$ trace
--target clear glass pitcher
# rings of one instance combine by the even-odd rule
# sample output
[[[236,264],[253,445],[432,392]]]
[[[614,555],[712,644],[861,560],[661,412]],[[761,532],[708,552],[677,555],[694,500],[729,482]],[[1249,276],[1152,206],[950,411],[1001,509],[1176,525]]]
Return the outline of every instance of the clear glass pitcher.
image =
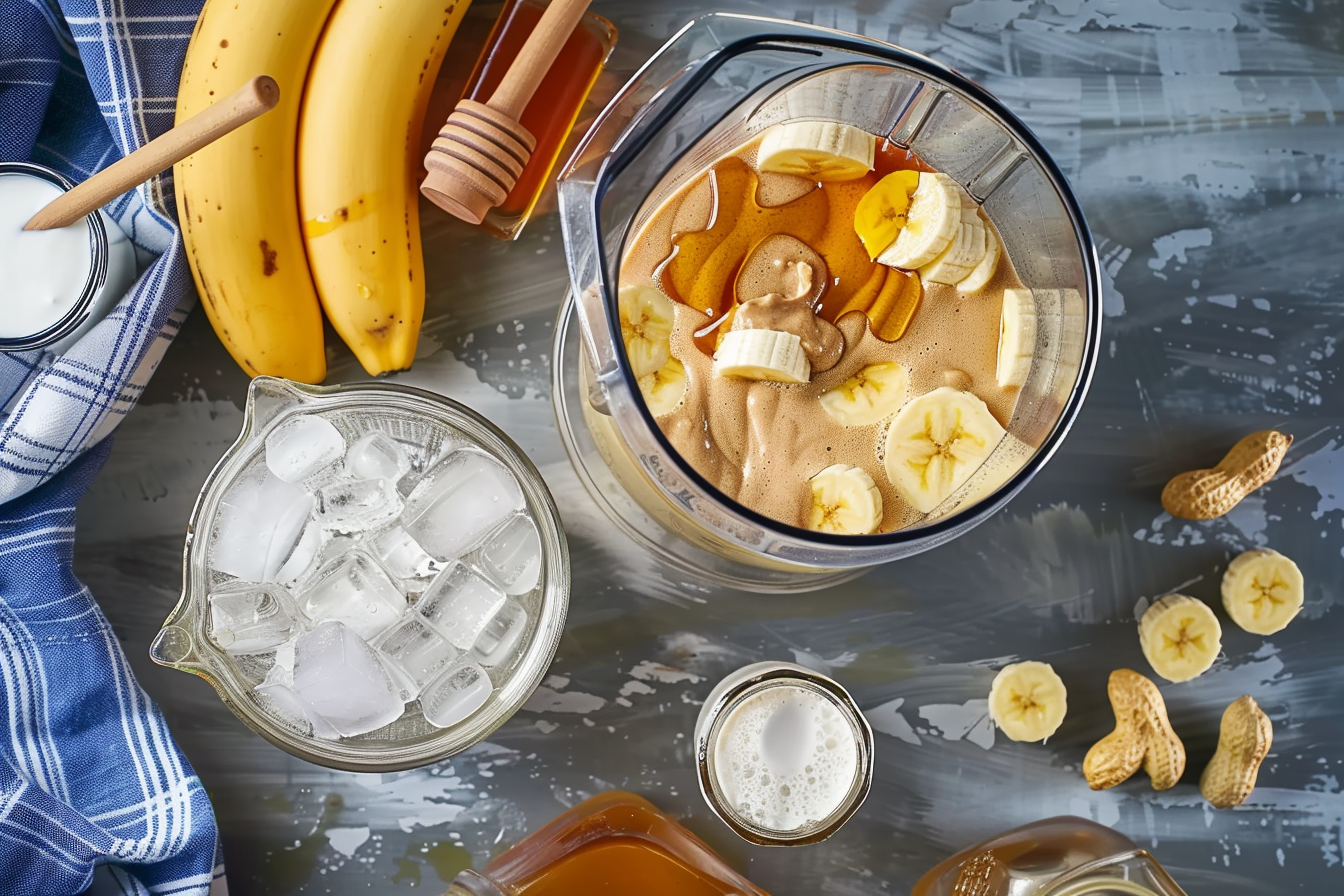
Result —
[[[570,575],[568,548],[554,501],[541,476],[523,451],[488,420],[447,397],[387,382],[314,387],[271,377],[256,377],[248,390],[242,432],[206,479],[187,526],[182,595],[151,644],[150,655],[154,662],[203,677],[236,716],[272,744],[311,763],[352,771],[386,772],[436,763],[484,739],[517,711],[540,684],[558,647],[568,606]],[[407,700],[401,714],[380,728],[350,737],[320,737],[313,720],[262,691],[279,656],[274,640],[253,650],[226,649],[212,633],[212,597],[239,588],[247,592],[267,591],[293,624],[294,634],[312,626],[295,607],[300,591],[323,572],[303,572],[293,583],[284,574],[255,577],[221,571],[219,536],[231,490],[266,470],[266,437],[298,418],[322,417],[351,442],[358,433],[379,432],[406,447],[412,470],[421,471],[465,451],[486,454],[513,475],[521,494],[522,511],[535,525],[541,555],[533,583],[507,591],[526,615],[509,636],[512,649],[496,661],[485,661],[491,690],[475,711],[445,727],[430,723],[420,699]],[[466,547],[459,557],[430,571],[401,569],[396,558],[379,551],[379,534],[387,528],[334,536],[303,565],[313,571],[345,557],[362,557],[388,576],[423,575],[418,591],[455,569],[489,570],[489,543]],[[256,514],[259,532],[277,515]],[[289,550],[299,555],[304,538]]]
[[[799,591],[832,583],[861,569],[926,550],[967,531],[991,515],[1023,487],[1054,453],[1080,408],[1095,366],[1101,319],[1099,265],[1081,210],[1058,167],[1028,129],[983,88],[939,63],[888,44],[815,26],[718,12],[692,21],[646,63],[600,116],[559,178],[559,197],[572,292],[558,327],[554,371],[557,415],[572,459],[593,495],[627,533],[688,574],[743,588]],[[777,121],[833,119],[884,137],[962,184],[995,225],[1021,280],[1037,296],[1038,329],[1036,359],[1003,442],[975,476],[916,526],[883,535],[834,536],[796,528],[762,516],[729,500],[679,457],[647,410],[625,355],[617,307],[618,270],[628,242],[656,207],[711,163]]]

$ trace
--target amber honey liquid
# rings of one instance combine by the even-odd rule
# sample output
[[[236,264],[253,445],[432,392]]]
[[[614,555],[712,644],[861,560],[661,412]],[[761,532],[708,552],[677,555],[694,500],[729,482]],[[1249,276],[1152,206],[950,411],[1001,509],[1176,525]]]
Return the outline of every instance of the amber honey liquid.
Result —
[[[882,533],[913,525],[924,516],[903,500],[882,471],[884,423],[844,428],[824,411],[817,398],[870,364],[896,361],[909,371],[911,398],[948,384],[974,393],[1007,428],[1019,391],[998,386],[995,372],[1003,290],[1022,286],[1005,253],[989,286],[975,295],[962,295],[952,285],[922,284],[916,275],[873,262],[854,230],[855,207],[866,192],[883,177],[896,170],[931,170],[902,148],[879,141],[873,171],[855,180],[819,184],[793,176],[758,173],[755,169],[755,139],[717,161],[651,212],[623,260],[620,285],[655,284],[677,303],[670,353],[686,367],[687,387],[682,405],[656,420],[684,461],[731,499],[768,517],[804,528],[812,505],[808,479],[834,463],[854,464],[868,470],[883,497]],[[713,355],[720,325],[738,303],[757,297],[738,294],[738,275],[754,246],[775,233],[792,236],[815,250],[826,263],[826,288],[816,308],[817,316],[840,327],[846,344],[841,362],[803,385],[789,386],[713,375]]]

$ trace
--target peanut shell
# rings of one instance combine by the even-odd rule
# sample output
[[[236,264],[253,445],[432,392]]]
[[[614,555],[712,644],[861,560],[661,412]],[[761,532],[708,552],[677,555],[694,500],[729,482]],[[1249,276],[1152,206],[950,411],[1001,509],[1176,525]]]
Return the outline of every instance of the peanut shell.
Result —
[[[1108,684],[1108,693],[1116,719],[1116,729],[1091,747],[1084,760],[1083,772],[1092,790],[1109,789],[1128,779],[1141,767],[1149,777],[1154,790],[1165,790],[1175,785],[1183,774],[1186,760],[1184,746],[1170,724],[1161,693],[1152,681],[1128,668],[1112,671]]]
[[[1213,757],[1200,777],[1200,791],[1214,808],[1229,808],[1240,804],[1246,800],[1255,786],[1259,768],[1272,744],[1272,723],[1251,696],[1245,695],[1230,704],[1223,714],[1218,745]]]
[[[1165,510],[1174,517],[1195,520],[1213,519],[1226,514],[1245,497],[1273,477],[1292,442],[1292,437],[1272,429],[1251,434],[1238,441],[1214,468],[1190,471],[1178,475],[1169,481],[1162,492],[1161,502]]]

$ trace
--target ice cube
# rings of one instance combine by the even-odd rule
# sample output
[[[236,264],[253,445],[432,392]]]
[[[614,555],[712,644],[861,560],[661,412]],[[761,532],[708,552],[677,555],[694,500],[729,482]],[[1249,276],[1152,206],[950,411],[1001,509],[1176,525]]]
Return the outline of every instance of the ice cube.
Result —
[[[523,494],[513,475],[499,463],[476,451],[463,450],[451,453],[439,461],[426,473],[407,498],[402,520],[404,527],[428,554],[440,560],[454,559],[472,548],[506,517],[524,506]]]
[[[380,560],[388,571],[400,579],[421,580],[427,581],[442,569],[442,564],[427,554],[411,536],[400,525],[393,525],[369,537],[368,543],[370,551]]]
[[[300,536],[289,555],[278,569],[274,577],[276,581],[291,586],[315,566],[319,553],[323,547],[324,535],[321,525],[315,520],[310,518],[306,523]]]
[[[524,608],[513,599],[506,599],[491,621],[486,625],[477,639],[472,651],[474,657],[482,666],[501,666],[513,656],[525,630],[528,616]]]
[[[254,689],[262,696],[264,705],[270,713],[292,728],[305,735],[312,735],[314,727],[306,708],[288,684],[266,680]]]
[[[380,526],[396,518],[402,512],[403,500],[392,483],[384,478],[351,481],[337,481],[321,488],[317,495],[318,515],[324,526],[343,532],[360,532]]]
[[[345,465],[346,472],[355,479],[384,479],[394,484],[410,469],[410,460],[398,442],[380,431],[370,431],[361,436],[347,451]]]
[[[498,588],[466,566],[456,562],[451,564],[435,578],[416,604],[416,610],[432,626],[455,646],[463,650],[470,650],[482,632],[499,611],[507,598]]]
[[[287,482],[298,482],[311,476],[326,466],[340,459],[345,450],[345,440],[332,423],[318,415],[304,414],[284,422],[267,436],[265,443],[266,464],[274,475]]]
[[[300,489],[279,479],[263,468],[258,467],[239,479],[221,500],[215,517],[213,539],[210,550],[210,564],[213,569],[249,581],[273,581],[284,562],[294,553],[310,514],[314,499]]]
[[[268,652],[303,630],[292,598],[284,589],[274,585],[258,585],[234,582],[223,585],[208,596],[210,616],[209,637],[222,649],[232,655],[245,655]]]
[[[373,641],[372,645],[383,658],[386,666],[402,686],[401,697],[408,702],[418,696],[424,685],[442,670],[460,657],[461,651],[446,640],[417,615],[412,612]]]
[[[301,609],[316,623],[338,621],[348,626],[360,637],[371,640],[395,623],[406,609],[406,599],[378,563],[363,550],[356,549],[322,567],[299,595]]]
[[[506,593],[517,595],[531,591],[539,581],[541,565],[541,543],[535,524],[527,516],[520,514],[515,516],[489,538],[482,547],[479,554],[481,564],[485,571],[503,587]]]
[[[486,672],[475,663],[449,668],[426,686],[419,698],[424,716],[433,725],[444,728],[454,725],[468,718],[485,704],[493,691],[493,686]]]
[[[297,642],[293,690],[312,718],[326,721],[340,736],[351,737],[380,728],[399,718],[405,708],[397,689],[377,654],[354,630],[340,622],[328,621],[301,637]]]

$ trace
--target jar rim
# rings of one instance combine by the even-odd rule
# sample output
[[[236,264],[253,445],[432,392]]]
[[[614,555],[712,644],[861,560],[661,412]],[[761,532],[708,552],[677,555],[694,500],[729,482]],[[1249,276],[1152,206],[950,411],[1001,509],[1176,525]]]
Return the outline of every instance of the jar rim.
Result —
[[[808,845],[829,838],[855,814],[867,797],[872,784],[874,739],[871,728],[856,702],[840,684],[829,677],[792,663],[755,663],[730,674],[715,688],[701,713],[696,728],[698,778],[702,794],[712,811],[739,836],[757,845],[778,846]],[[727,721],[738,707],[758,695],[778,687],[791,687],[817,694],[838,710],[851,728],[857,753],[856,768],[849,789],[833,810],[822,819],[791,830],[776,830],[759,825],[737,812],[722,793],[714,758],[714,747]]]
[[[60,319],[42,331],[21,337],[0,338],[0,352],[7,353],[35,350],[59,342],[80,327],[88,317],[106,282],[109,265],[110,246],[106,227],[99,212],[95,210],[84,217],[89,233],[89,242],[92,254],[89,273],[78,300]],[[15,175],[36,177],[54,185],[67,193],[76,185],[58,171],[37,163],[0,161],[0,176]]]

